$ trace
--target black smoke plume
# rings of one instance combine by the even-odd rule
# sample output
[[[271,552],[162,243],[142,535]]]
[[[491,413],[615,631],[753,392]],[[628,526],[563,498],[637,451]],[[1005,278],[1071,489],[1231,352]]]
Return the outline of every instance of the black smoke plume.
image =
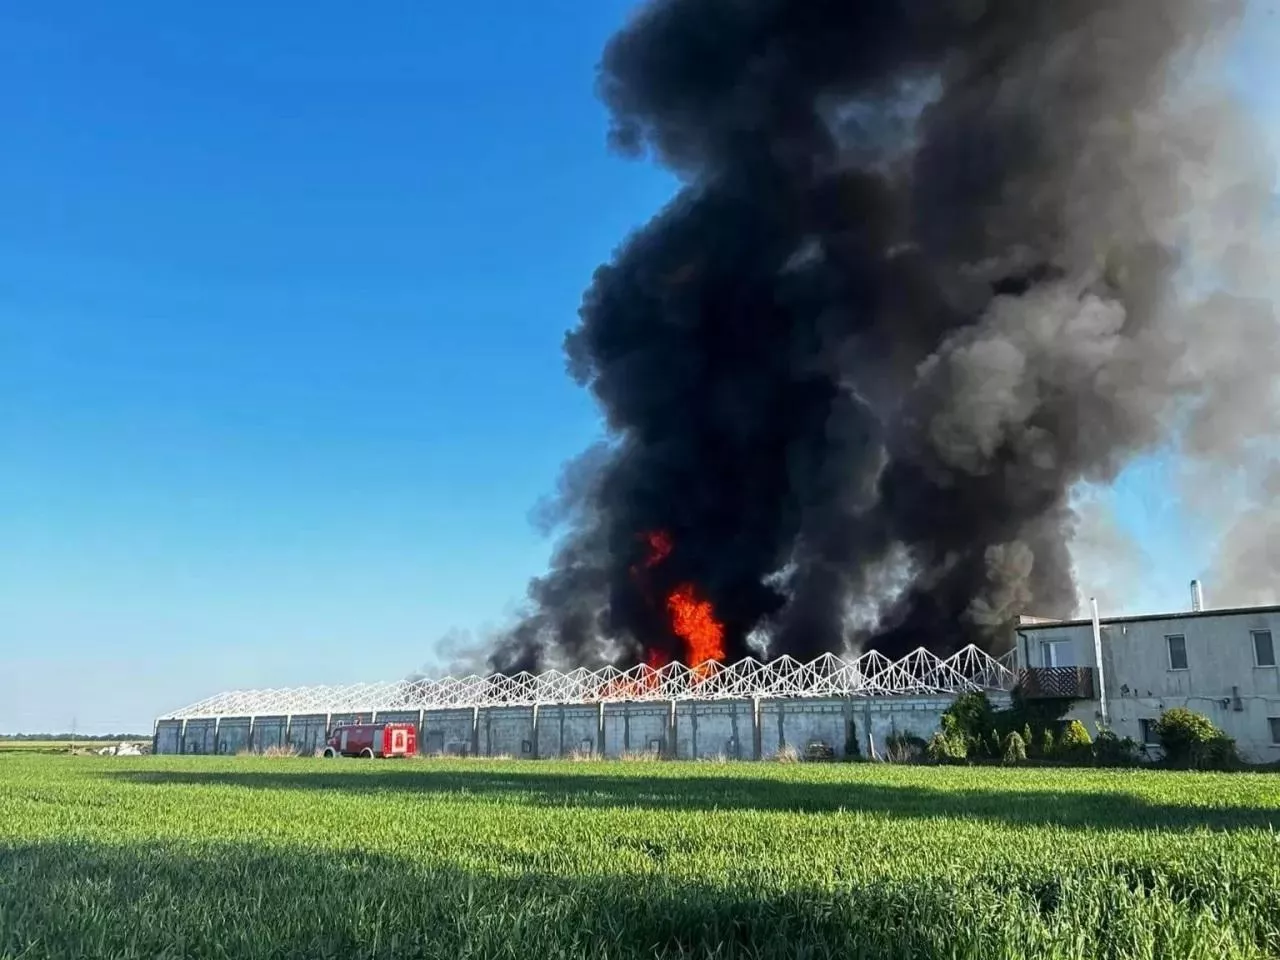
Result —
[[[1197,183],[1212,180],[1210,146],[1237,117],[1221,97],[1192,106],[1200,69],[1242,11],[1240,2],[1176,0],[653,0],[607,44],[599,78],[617,150],[654,156],[683,178],[681,192],[596,272],[566,346],[571,374],[592,392],[606,415],[609,438],[567,469],[555,518],[565,529],[548,574],[531,584],[529,613],[497,646],[490,664],[500,670],[637,661],[655,648],[679,655],[659,598],[676,583],[694,582],[724,623],[728,660],[750,653],[749,637],[767,637],[768,653],[804,657],[859,644],[895,655],[921,644],[944,653],[972,640],[993,647],[1016,614],[1071,615],[1077,601],[1069,549],[1075,521],[1068,495],[1079,482],[1108,483],[1131,457],[1165,441],[1204,380],[1186,360],[1196,332],[1175,295],[1175,280],[1194,252],[1184,229]],[[650,530],[667,531],[675,548],[647,579],[636,577]]]

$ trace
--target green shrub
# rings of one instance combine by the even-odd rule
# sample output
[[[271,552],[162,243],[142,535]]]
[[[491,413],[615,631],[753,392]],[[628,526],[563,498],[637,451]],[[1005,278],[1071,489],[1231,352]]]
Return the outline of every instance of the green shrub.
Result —
[[[1072,720],[1067,726],[1063,733],[1061,740],[1063,746],[1069,749],[1081,747],[1088,747],[1092,746],[1092,740],[1085,727],[1079,720]]]
[[[968,756],[968,745],[965,739],[956,732],[949,733],[939,730],[929,741],[926,748],[926,755],[930,761],[937,763],[951,763],[965,760]]]
[[[1041,758],[1048,759],[1053,758],[1056,753],[1056,749],[1052,731],[1046,728],[1042,732],[1040,743],[1039,754]]]
[[[974,692],[958,696],[943,715],[941,730],[947,737],[959,737],[964,740],[968,759],[1003,760],[1003,744],[1010,733],[1018,732],[1029,754],[1039,743],[1040,749],[1033,751],[1039,756],[1049,757],[1055,753],[1051,732],[1072,705],[1071,699],[1024,698],[1020,689],[1012,691],[1012,703],[1008,709],[996,710],[984,693]],[[1044,741],[1035,741],[1032,730],[1044,730]]]
[[[1027,758],[1025,741],[1021,735],[1015,731],[1008,734],[1005,738],[1003,746],[1002,757],[1003,762],[1008,765],[1025,762]]]
[[[980,692],[970,692],[957,697],[946,711],[946,715],[953,717],[959,731],[972,740],[981,738],[985,732],[992,728],[994,711],[986,695]]]
[[[1238,752],[1235,739],[1220,733],[1207,742],[1195,745],[1192,750],[1191,765],[1194,769],[1211,770],[1234,770],[1244,765]]]
[[[976,759],[1000,759],[1000,737],[995,723],[1002,715],[993,709],[986,695],[980,692],[972,692],[958,696],[943,714],[940,725],[942,734],[951,742],[949,749],[953,755],[957,749],[956,741],[963,741],[965,757]]]
[[[1063,731],[1058,747],[1058,756],[1062,759],[1075,764],[1089,763],[1093,761],[1092,740],[1083,724],[1078,720],[1072,720]]]
[[[1205,769],[1228,769],[1240,763],[1234,740],[1226,736],[1209,718],[1183,707],[1175,707],[1163,713],[1155,725],[1155,732],[1164,753],[1165,762],[1172,766]]]
[[[1097,764],[1108,767],[1131,767],[1139,764],[1139,746],[1133,738],[1128,737],[1120,738],[1110,729],[1101,729],[1093,744],[1093,756]]]

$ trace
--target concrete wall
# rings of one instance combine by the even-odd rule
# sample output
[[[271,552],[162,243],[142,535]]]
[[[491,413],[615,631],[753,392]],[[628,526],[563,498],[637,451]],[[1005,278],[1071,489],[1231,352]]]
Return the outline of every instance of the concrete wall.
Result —
[[[291,716],[287,733],[287,743],[289,747],[304,755],[310,755],[323,748],[328,726],[328,717],[324,714]]]
[[[251,718],[245,717],[230,718],[224,716],[219,724],[217,753],[227,755],[233,755],[242,750],[250,749],[250,742]]]
[[[708,758],[753,759],[755,755],[754,704],[750,699],[741,701],[677,702],[675,710],[675,756],[680,759],[704,759]]]
[[[286,745],[286,735],[289,717],[285,716],[254,717],[250,746],[255,751],[263,751],[282,747]]]
[[[845,756],[848,736],[849,699],[811,699],[760,701],[761,754],[766,758],[788,748],[802,753],[812,744],[821,744],[831,749],[837,757]]]
[[[419,752],[427,755],[470,756],[480,752],[477,723],[478,711],[470,708],[426,711],[419,735]]]
[[[852,716],[858,738],[860,751],[863,756],[871,756],[873,748],[876,756],[883,756],[890,738],[895,735],[914,736],[927,741],[940,727],[942,715],[952,702],[950,697],[910,697],[892,699],[862,698],[853,702]],[[994,695],[989,698],[998,710],[1009,706],[1008,696]]]
[[[1280,716],[1280,673],[1275,666],[1259,667],[1254,662],[1253,630],[1271,630],[1274,649],[1280,654],[1280,610],[1262,609],[1112,621],[1102,623],[1103,667],[1110,725],[1117,734],[1141,741],[1141,719],[1154,720],[1171,707],[1185,707],[1207,716],[1237,742],[1242,754],[1255,763],[1280,760],[1280,745],[1272,742],[1270,718]],[[1091,623],[1020,626],[1019,662],[1041,667],[1041,640],[1064,640],[1077,665],[1096,666]],[[1100,702],[1094,701],[1073,706],[1070,716],[1095,729],[1101,721]],[[1184,636],[1188,668],[1176,670],[1169,665],[1168,636]]]
[[[206,720],[191,720],[187,722],[181,741],[181,753],[194,755],[211,754],[216,753],[217,721],[212,719]]]
[[[606,703],[603,710],[605,753],[607,757],[616,758],[626,754],[653,753],[664,755],[668,752],[671,708],[669,703]]]
[[[416,710],[402,710],[398,711],[388,710],[382,710],[373,715],[373,721],[379,723],[410,723],[416,726],[420,723],[422,711]]]
[[[537,745],[538,756],[542,758],[562,757],[574,754],[598,755],[600,751],[600,710],[598,705],[590,704],[557,705],[543,705],[538,710]]]
[[[481,753],[485,756],[507,756],[530,759],[536,758],[536,740],[534,728],[534,707],[498,707],[481,710],[480,733]]]
[[[951,701],[946,697],[881,698],[651,702],[559,705],[431,710],[422,712],[418,746],[422,754],[434,754],[554,758],[581,752],[612,758],[647,752],[680,759],[725,758],[747,760],[771,757],[786,746],[803,753],[813,742],[825,743],[838,756],[845,756],[851,731],[863,756],[883,752],[887,739],[896,731],[927,739],[938,727],[941,715]],[[161,721],[157,728],[157,753],[200,752],[233,754],[250,746],[250,717],[215,720],[189,720],[186,737],[181,737],[182,721]],[[252,719],[253,749],[286,742],[307,752],[322,744],[327,724],[355,721],[354,715],[312,715]],[[378,720],[418,722],[419,713],[379,713]],[[1007,706],[1007,696],[995,695],[996,706]]]
[[[184,720],[161,720],[157,722],[153,742],[153,754],[178,754],[182,752],[182,735]]]

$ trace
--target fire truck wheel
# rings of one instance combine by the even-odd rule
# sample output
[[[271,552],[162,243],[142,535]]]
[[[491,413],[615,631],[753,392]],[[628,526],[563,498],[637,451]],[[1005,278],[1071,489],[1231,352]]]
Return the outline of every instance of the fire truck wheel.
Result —
[[[331,747],[326,747],[323,752],[323,757],[332,759],[336,757],[337,755],[336,751]]]
[[[360,755],[362,758],[371,759],[375,756],[371,748],[366,748],[361,751]]]

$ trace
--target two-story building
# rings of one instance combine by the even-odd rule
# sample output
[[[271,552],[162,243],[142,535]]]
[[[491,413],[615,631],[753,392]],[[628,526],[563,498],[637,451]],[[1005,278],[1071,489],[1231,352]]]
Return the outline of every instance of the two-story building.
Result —
[[[1060,692],[1082,697],[1069,714],[1093,728],[1106,724],[1118,734],[1152,746],[1157,742],[1151,727],[1164,710],[1181,705],[1207,716],[1238,743],[1241,754],[1253,762],[1280,762],[1280,641],[1280,605],[1099,618],[1096,640],[1093,620],[1049,621],[1027,617],[1015,629],[1016,663],[1045,694]],[[1100,685],[1097,650],[1101,649]]]

